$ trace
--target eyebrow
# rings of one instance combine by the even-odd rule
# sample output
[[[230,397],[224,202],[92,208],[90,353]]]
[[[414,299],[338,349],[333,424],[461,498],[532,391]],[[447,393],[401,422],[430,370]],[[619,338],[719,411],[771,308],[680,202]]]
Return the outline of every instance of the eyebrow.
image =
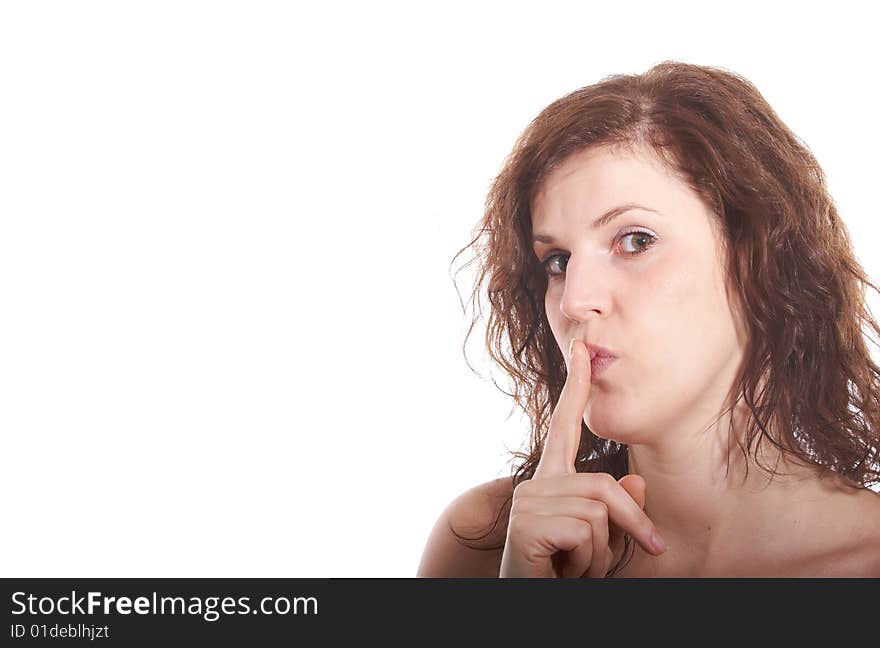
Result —
[[[658,214],[656,210],[637,203],[627,203],[612,208],[608,210],[593,222],[592,229],[598,229],[605,226],[617,217],[626,212],[635,209],[640,209]],[[555,241],[552,236],[542,233],[538,233],[533,236],[533,243],[541,242],[554,245]]]

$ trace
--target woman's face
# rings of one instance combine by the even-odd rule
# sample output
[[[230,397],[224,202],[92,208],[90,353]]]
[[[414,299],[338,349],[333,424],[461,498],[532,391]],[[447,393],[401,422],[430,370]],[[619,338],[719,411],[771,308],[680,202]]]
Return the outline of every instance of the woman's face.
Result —
[[[584,420],[596,435],[624,443],[649,443],[691,422],[708,422],[719,410],[740,364],[743,346],[725,293],[722,239],[714,216],[691,188],[671,173],[652,153],[641,149],[635,152],[599,147],[575,154],[546,178],[532,202],[534,253],[544,264],[548,282],[545,305],[550,327],[566,359],[572,337],[605,347],[618,357],[593,384]],[[624,211],[604,224],[595,224],[607,211],[631,204],[641,205]]]

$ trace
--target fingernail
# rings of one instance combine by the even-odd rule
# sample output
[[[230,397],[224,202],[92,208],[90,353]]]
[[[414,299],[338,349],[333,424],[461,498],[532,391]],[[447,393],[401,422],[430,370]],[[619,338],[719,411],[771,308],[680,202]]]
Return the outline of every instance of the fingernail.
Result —
[[[655,550],[660,553],[667,551],[667,546],[656,530],[652,534],[651,539],[651,543]]]

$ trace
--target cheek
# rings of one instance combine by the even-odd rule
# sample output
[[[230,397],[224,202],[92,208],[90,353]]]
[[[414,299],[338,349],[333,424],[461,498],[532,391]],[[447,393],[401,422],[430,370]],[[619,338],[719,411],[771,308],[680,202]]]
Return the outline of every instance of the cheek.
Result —
[[[642,336],[647,340],[653,340],[649,345],[651,351],[642,358],[649,365],[640,367],[646,380],[665,385],[664,391],[669,391],[675,384],[680,391],[687,391],[689,385],[698,388],[717,371],[729,355],[736,337],[733,321],[722,289],[715,283],[716,277],[710,273],[702,273],[698,267],[692,270],[682,269],[675,273],[665,275],[663,279],[648,283],[643,296],[645,318],[640,318],[643,327]],[[654,376],[663,377],[660,381],[655,381]]]
[[[636,396],[640,399],[654,400],[655,396],[667,398],[671,390],[679,390],[694,377],[693,364],[703,356],[701,341],[718,305],[708,303],[705,294],[707,281],[685,268],[667,268],[662,271],[655,268],[655,272],[647,273],[627,287],[626,300],[617,302],[617,311],[611,320],[619,330],[609,331],[608,337],[621,346],[620,384],[609,383],[608,394],[629,400]]]

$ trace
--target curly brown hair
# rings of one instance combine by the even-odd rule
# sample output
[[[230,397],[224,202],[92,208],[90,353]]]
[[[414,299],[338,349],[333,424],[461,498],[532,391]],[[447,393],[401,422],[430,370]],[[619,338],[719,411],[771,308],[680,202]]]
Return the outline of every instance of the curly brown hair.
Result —
[[[847,485],[862,489],[878,482],[878,370],[866,348],[862,325],[880,335],[880,330],[866,303],[866,286],[877,290],[856,258],[849,235],[828,192],[823,171],[806,145],[792,133],[751,83],[730,70],[665,60],[642,74],[613,75],[563,96],[546,107],[521,134],[491,185],[482,218],[471,241],[453,257],[473,248],[475,256],[460,269],[478,261],[478,272],[470,300],[475,310],[464,345],[482,314],[480,293],[485,287],[490,307],[485,340],[490,357],[503,367],[514,389],[510,395],[532,422],[529,451],[511,453],[522,462],[512,470],[512,487],[534,476],[552,413],[566,379],[565,359],[550,329],[544,306],[547,278],[531,249],[531,203],[545,177],[573,154],[597,146],[649,147],[701,197],[723,225],[728,290],[747,327],[749,339],[743,363],[729,393],[727,410],[743,398],[751,413],[745,440],[735,439],[744,456],[765,439],[797,461],[839,474]],[[628,472],[627,445],[597,437],[584,422],[575,467],[578,472],[606,472],[619,479]],[[508,510],[513,497],[508,497],[487,534],[468,539],[451,530],[463,544],[489,536]],[[501,550],[502,544],[467,545],[480,550]],[[623,557],[608,571],[611,576],[621,567]]]

